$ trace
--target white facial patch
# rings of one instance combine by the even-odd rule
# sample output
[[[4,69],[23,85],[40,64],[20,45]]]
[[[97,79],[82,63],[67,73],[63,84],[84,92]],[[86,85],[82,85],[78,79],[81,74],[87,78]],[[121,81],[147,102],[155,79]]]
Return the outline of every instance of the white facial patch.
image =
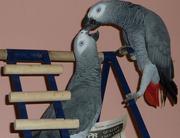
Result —
[[[104,14],[106,7],[106,5],[102,3],[97,5],[93,7],[92,7],[88,13],[88,18],[91,18],[96,19],[100,17]]]
[[[78,38],[76,43],[77,47],[76,45],[76,49],[78,53],[78,54],[82,54],[87,47],[88,45],[88,38],[89,40],[88,36],[89,37],[87,33],[87,31],[83,30],[78,34],[77,38]]]
[[[78,41],[77,52],[81,55],[85,50],[87,46],[87,41],[86,43],[85,39],[82,39]]]

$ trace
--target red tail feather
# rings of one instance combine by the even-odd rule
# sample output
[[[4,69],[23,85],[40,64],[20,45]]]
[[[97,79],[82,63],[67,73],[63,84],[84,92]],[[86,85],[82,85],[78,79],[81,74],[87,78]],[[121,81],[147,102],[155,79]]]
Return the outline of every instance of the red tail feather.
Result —
[[[158,105],[159,107],[159,93],[160,87],[159,83],[157,84],[155,84],[151,82],[147,88],[144,95],[145,101],[150,105],[155,107],[155,109]]]

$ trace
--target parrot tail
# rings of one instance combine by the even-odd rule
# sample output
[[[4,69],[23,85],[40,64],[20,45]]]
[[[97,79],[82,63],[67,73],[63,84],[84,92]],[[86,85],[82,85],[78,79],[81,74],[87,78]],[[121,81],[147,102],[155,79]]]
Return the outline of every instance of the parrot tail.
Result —
[[[172,106],[176,104],[177,104],[177,100],[178,90],[177,86],[173,80],[169,80],[163,76],[161,76],[160,84],[162,85],[163,89],[164,98],[165,100],[167,96]]]
[[[159,83],[157,84],[155,84],[151,82],[148,86],[145,92],[144,97],[144,98],[148,105],[152,106],[156,108],[158,105],[159,107],[159,93],[160,87]]]

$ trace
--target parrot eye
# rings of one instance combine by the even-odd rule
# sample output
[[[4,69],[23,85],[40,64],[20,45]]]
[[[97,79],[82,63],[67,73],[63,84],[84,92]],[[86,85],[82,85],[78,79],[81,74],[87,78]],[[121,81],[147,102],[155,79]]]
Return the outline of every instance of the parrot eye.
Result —
[[[79,47],[80,45],[81,47],[84,45],[84,41],[80,41],[79,43]]]
[[[98,14],[101,10],[101,9],[100,7],[96,9],[96,10]]]

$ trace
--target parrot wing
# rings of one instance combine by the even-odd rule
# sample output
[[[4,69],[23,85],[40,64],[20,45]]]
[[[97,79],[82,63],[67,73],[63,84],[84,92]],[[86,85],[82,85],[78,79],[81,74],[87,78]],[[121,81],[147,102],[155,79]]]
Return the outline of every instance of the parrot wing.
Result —
[[[161,33],[165,35],[165,37],[162,36],[164,35],[157,35],[151,36],[151,39],[147,40],[146,41],[146,46],[149,58],[153,64],[157,67],[160,78],[160,83],[163,88],[163,100],[165,100],[167,96],[168,97],[172,105],[176,104],[177,102],[177,87],[174,81],[172,80],[174,76],[174,72],[173,63],[171,58],[170,47],[170,41],[168,35],[167,37],[167,32],[165,32]],[[150,40],[151,40],[151,42],[147,42]],[[157,33],[152,33],[154,34],[158,33],[156,32]],[[149,39],[149,36],[148,37]]]

